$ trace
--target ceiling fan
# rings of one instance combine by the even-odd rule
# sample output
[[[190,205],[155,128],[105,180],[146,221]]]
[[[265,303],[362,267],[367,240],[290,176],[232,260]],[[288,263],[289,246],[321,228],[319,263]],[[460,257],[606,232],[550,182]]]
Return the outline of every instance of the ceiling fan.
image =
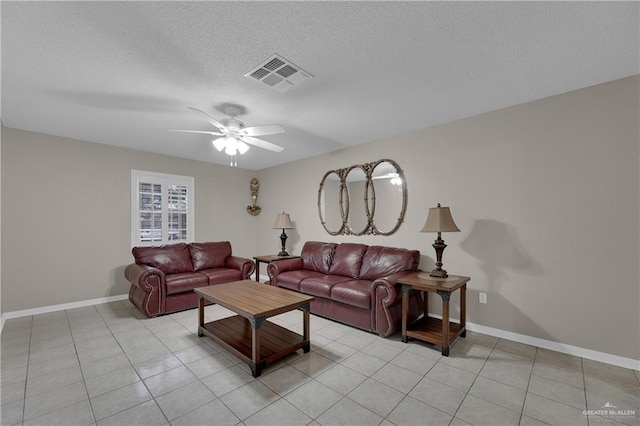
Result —
[[[178,132],[207,134],[213,136],[212,144],[219,151],[223,151],[231,157],[231,166],[237,166],[237,154],[243,154],[248,151],[250,145],[276,152],[283,151],[282,147],[256,137],[282,133],[286,132],[281,126],[276,124],[248,127],[244,127],[244,123],[236,118],[243,111],[240,107],[233,105],[226,105],[223,110],[230,117],[219,121],[214,118],[202,110],[192,107],[186,107],[190,110],[205,117],[209,123],[215,127],[218,131],[176,130],[170,130]]]

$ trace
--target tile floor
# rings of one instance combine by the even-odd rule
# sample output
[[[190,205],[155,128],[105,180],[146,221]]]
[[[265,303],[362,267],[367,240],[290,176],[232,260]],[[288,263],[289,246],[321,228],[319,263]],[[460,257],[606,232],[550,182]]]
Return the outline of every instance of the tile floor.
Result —
[[[197,312],[193,310],[147,320],[127,301],[7,320],[1,338],[1,425],[337,425],[561,425],[640,424],[640,373],[633,371],[471,332],[453,346],[449,357],[442,357],[434,347],[418,342],[401,343],[398,336],[386,339],[312,315],[312,351],[305,355],[301,351],[265,369],[261,377],[253,379],[247,366],[205,337],[197,338]],[[275,317],[274,321],[300,333],[303,315],[298,311]],[[205,308],[207,321],[227,316],[230,312],[216,305]],[[617,407],[618,412],[607,419],[585,410],[615,410],[604,405]]]

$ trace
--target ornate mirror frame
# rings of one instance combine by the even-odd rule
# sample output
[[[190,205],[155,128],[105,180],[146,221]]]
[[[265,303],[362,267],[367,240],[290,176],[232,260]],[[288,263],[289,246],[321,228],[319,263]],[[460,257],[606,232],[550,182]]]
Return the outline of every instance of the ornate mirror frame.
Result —
[[[407,202],[407,188],[406,181],[403,171],[395,161],[388,159],[382,159],[374,162],[354,165],[344,168],[327,171],[322,178],[319,186],[317,204],[320,221],[326,232],[333,236],[340,235],[382,235],[386,236],[395,233],[402,223],[405,215]],[[377,166],[385,162],[389,163],[395,170],[394,172],[401,181],[399,185],[402,196],[399,214],[394,226],[389,230],[381,230],[375,222],[376,214],[376,196],[374,180],[374,171]],[[351,203],[360,198],[349,193],[349,173],[356,169],[363,169],[365,176],[363,192],[364,211],[366,224],[362,230],[358,229],[354,230],[348,219],[351,213]],[[339,180],[338,192],[337,196],[339,213],[342,221],[341,225],[334,230],[327,226],[326,219],[327,215],[325,201],[325,183],[330,174],[336,174]]]

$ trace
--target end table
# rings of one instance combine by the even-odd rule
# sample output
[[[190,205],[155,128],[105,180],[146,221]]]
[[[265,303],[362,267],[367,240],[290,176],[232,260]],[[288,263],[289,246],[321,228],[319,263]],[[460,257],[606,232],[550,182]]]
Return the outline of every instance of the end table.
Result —
[[[470,281],[469,277],[450,275],[446,278],[431,277],[428,272],[418,271],[407,275],[397,280],[402,287],[402,341],[406,343],[409,337],[432,343],[441,346],[441,354],[448,357],[450,344],[459,336],[464,338],[466,334],[466,284]],[[424,297],[423,316],[418,319],[411,324],[407,324],[407,319],[409,307],[409,292],[412,290],[422,291]],[[452,292],[460,289],[460,323],[449,322],[449,303]],[[436,293],[442,298],[442,320],[430,316],[428,308],[429,293]]]
[[[260,263],[264,263],[268,264],[275,261],[286,259],[293,259],[301,257],[292,255],[290,256],[266,255],[262,255],[260,256],[254,256],[253,258],[256,264],[256,276],[255,278],[256,282],[260,282]],[[266,282],[269,283],[269,281]]]

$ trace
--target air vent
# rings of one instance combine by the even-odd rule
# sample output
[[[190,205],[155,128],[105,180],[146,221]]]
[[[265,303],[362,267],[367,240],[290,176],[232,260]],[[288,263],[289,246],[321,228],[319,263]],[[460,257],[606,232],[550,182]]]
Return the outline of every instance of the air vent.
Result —
[[[261,64],[244,75],[280,91],[283,92],[299,84],[313,76],[291,62],[283,58],[276,53],[261,63]]]

